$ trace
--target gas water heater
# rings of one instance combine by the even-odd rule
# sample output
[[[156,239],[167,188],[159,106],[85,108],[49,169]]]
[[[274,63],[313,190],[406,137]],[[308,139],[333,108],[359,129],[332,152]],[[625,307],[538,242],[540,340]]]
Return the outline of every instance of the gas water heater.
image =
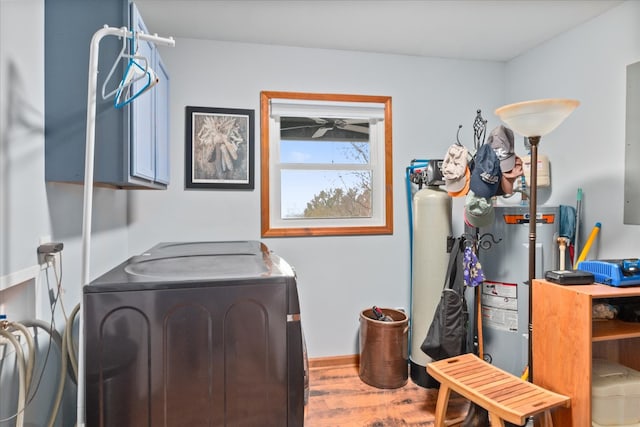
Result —
[[[437,386],[437,382],[426,374],[426,366],[431,360],[420,348],[432,321],[436,307],[440,299],[449,258],[447,250],[447,242],[452,233],[452,200],[448,193],[437,186],[428,186],[417,191],[413,197],[413,229],[412,272],[410,331],[410,375],[413,382],[423,387],[433,388]]]
[[[495,222],[490,226],[478,230],[479,246],[478,254],[485,277],[482,289],[483,354],[496,366],[519,377],[528,363],[528,322],[529,298],[528,285],[529,225],[529,206],[495,206]],[[560,218],[558,206],[541,206],[537,208],[536,229],[536,262],[535,277],[542,278],[545,271],[557,269],[558,259],[557,239],[559,235],[559,226]]]

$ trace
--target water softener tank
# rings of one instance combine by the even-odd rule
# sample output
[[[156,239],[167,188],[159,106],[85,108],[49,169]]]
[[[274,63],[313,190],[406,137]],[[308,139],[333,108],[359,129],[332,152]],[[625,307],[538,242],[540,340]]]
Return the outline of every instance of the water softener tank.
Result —
[[[413,198],[413,224],[412,279],[410,330],[410,375],[413,382],[423,387],[433,388],[437,386],[437,382],[426,374],[426,365],[432,360],[423,352],[420,347],[425,338],[441,295],[447,268],[449,257],[447,250],[447,240],[452,234],[452,200],[446,191],[434,186],[428,186],[416,192]]]

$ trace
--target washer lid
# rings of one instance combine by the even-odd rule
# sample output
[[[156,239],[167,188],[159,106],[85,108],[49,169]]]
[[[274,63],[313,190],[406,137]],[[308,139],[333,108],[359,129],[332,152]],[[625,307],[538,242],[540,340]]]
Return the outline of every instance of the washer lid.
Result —
[[[246,280],[263,282],[270,279],[280,282],[285,278],[295,278],[295,273],[289,264],[271,251],[259,241],[231,241],[229,242],[205,242],[161,243],[139,255],[130,258],[93,281],[82,289],[86,292],[115,291],[196,286],[225,286],[233,281]]]
[[[221,279],[262,276],[269,273],[270,267],[260,255],[254,254],[220,254],[216,255],[190,255],[162,258],[146,258],[142,256],[138,256],[124,267],[124,271],[131,275],[162,280],[174,280],[178,279],[189,280],[214,278]]]

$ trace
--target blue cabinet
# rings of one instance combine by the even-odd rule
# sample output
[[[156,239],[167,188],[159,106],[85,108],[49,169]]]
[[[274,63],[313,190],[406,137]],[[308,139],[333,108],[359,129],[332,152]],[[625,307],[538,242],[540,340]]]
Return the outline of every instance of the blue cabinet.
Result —
[[[87,85],[90,43],[94,33],[105,25],[118,28],[123,27],[148,33],[141,16],[133,3],[127,0],[45,0],[45,179],[50,182],[82,183],[84,179],[84,161],[86,138]],[[114,108],[114,98],[102,99],[102,86],[122,47],[122,41],[112,35],[102,39],[99,47],[97,96],[96,101],[96,124],[94,181],[96,185],[120,188],[138,188],[165,189],[169,182],[169,76],[156,48],[152,43],[139,41],[137,53],[146,57],[149,65],[159,78],[159,83],[122,108]],[[107,93],[114,89],[125,72],[126,60],[121,60],[107,86]]]

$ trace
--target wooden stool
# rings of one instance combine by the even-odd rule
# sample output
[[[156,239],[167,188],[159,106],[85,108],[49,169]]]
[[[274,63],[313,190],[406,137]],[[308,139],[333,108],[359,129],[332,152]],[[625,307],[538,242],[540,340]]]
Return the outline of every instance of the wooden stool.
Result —
[[[440,383],[435,415],[435,427],[444,427],[447,407],[451,389],[482,407],[488,411],[491,427],[504,427],[506,421],[519,425],[524,424],[529,417],[543,413],[540,423],[541,427],[550,427],[553,425],[550,410],[558,406],[570,407],[570,398],[547,390],[532,383],[525,381],[482,360],[470,353],[430,363],[427,366],[427,372]]]

